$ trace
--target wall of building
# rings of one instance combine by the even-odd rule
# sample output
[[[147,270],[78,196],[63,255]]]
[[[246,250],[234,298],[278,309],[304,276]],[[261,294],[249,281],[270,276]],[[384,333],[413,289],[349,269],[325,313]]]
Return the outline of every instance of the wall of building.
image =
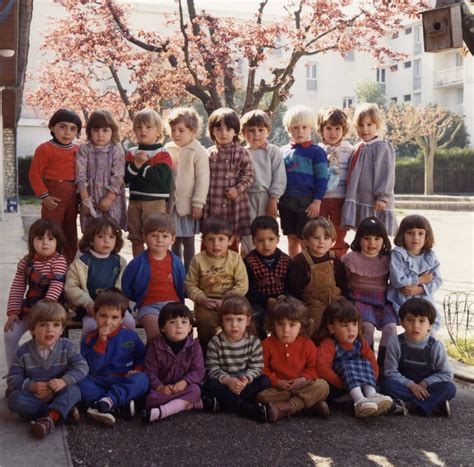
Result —
[[[7,198],[15,198],[17,194],[16,160],[15,141],[15,134],[13,129],[9,128],[3,128],[3,178],[5,202],[6,203]]]

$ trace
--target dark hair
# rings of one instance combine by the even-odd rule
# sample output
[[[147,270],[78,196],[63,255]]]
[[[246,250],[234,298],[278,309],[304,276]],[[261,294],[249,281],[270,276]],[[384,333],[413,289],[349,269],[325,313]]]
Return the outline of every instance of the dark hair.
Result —
[[[221,126],[222,122],[224,122],[225,126],[234,130],[235,134],[233,140],[234,142],[238,142],[239,138],[240,128],[240,121],[238,116],[236,112],[229,108],[219,108],[213,112],[209,117],[208,122],[208,126],[210,138],[215,142],[217,142],[213,134],[214,129]]]
[[[111,128],[112,132],[111,143],[118,143],[120,140],[119,132],[119,128],[118,124],[112,114],[107,110],[101,109],[93,112],[88,119],[86,127],[86,131],[87,139],[91,141],[91,135],[92,129],[105,128]]]
[[[320,110],[317,115],[316,120],[316,127],[318,132],[322,137],[324,128],[328,124],[332,126],[342,126],[342,138],[348,133],[349,129],[349,124],[347,115],[343,110],[336,107],[328,107]]]
[[[122,318],[129,306],[129,300],[119,289],[115,287],[110,288],[106,289],[98,294],[94,302],[94,312],[97,313],[101,307],[108,307],[120,309]]]
[[[404,236],[407,231],[413,229],[421,229],[425,230],[425,242],[422,251],[431,251],[434,244],[434,236],[432,228],[428,220],[424,216],[418,215],[409,215],[404,218],[401,222],[394,240],[395,245],[405,248],[404,241]]]
[[[266,319],[266,329],[270,331],[275,336],[275,323],[283,320],[294,321],[299,321],[301,324],[301,329],[300,334],[305,336],[308,334],[310,322],[310,317],[306,305],[301,301],[293,297],[286,296],[278,300],[273,309],[268,312]]]
[[[84,253],[92,248],[94,237],[111,229],[116,239],[114,250],[115,253],[119,253],[123,246],[122,232],[116,221],[112,218],[106,217],[98,217],[92,219],[88,224],[79,243],[79,250]]]
[[[272,128],[271,119],[264,111],[259,109],[255,109],[246,113],[242,116],[240,121],[242,130],[243,133],[248,127],[264,127],[270,132]]]
[[[164,213],[160,213],[158,214],[154,214],[148,217],[145,221],[143,225],[143,235],[147,235],[150,233],[155,231],[169,233],[174,236],[176,232],[176,223],[173,217],[168,214]]]
[[[66,312],[63,306],[55,300],[49,299],[44,299],[35,303],[31,308],[27,316],[27,320],[28,330],[32,331],[38,323],[43,321],[47,322],[60,321],[64,327],[66,320]]]
[[[279,227],[277,221],[273,217],[264,215],[266,216],[257,216],[251,224],[251,234],[254,238],[258,230],[264,230],[268,229],[273,231],[277,237],[279,234]]]
[[[55,125],[61,122],[65,122],[72,123],[76,125],[78,130],[77,135],[79,137],[82,126],[82,121],[77,113],[69,109],[62,108],[56,111],[49,120],[48,127],[50,130],[52,136],[54,136],[52,129]]]
[[[381,220],[376,217],[367,217],[361,221],[357,229],[355,237],[351,245],[351,249],[354,251],[361,252],[361,239],[367,236],[374,236],[383,238],[383,243],[380,255],[386,255],[390,254],[391,249],[391,245],[385,226]]]
[[[322,228],[327,236],[332,238],[334,242],[336,239],[336,231],[332,221],[322,216],[318,216],[312,219],[307,222],[303,228],[302,233],[302,239],[307,240],[314,235],[318,227]]]
[[[320,343],[324,338],[332,336],[328,326],[333,324],[337,321],[342,323],[353,322],[358,322],[358,338],[362,337],[362,324],[359,312],[355,306],[350,301],[343,297],[340,297],[339,299],[327,306],[323,312],[320,326],[317,335],[317,342]]]
[[[55,222],[51,220],[47,219],[38,219],[31,225],[28,234],[28,254],[24,257],[26,259],[32,260],[36,253],[34,249],[34,238],[40,236],[44,236],[48,231],[55,238],[57,243],[56,250],[58,253],[62,253],[64,246],[65,241],[63,232],[60,226]]]
[[[216,216],[212,216],[207,219],[204,223],[201,229],[203,239],[205,239],[206,235],[211,234],[222,234],[228,236],[229,240],[233,235],[232,229],[230,224],[224,219]]]
[[[409,299],[400,307],[399,312],[399,318],[401,323],[407,315],[410,314],[414,316],[424,316],[428,318],[430,325],[434,324],[436,317],[436,310],[433,304],[429,301],[425,299],[421,298],[414,297]]]
[[[169,302],[163,306],[159,314],[158,319],[158,326],[161,331],[168,321],[180,317],[189,318],[192,327],[194,324],[193,315],[189,308],[184,304],[177,302]]]

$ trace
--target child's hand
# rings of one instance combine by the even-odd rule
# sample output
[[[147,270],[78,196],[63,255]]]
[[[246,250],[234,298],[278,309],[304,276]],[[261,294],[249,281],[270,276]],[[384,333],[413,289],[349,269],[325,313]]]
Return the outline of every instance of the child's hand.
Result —
[[[50,195],[44,198],[43,197],[42,203],[46,210],[50,211],[54,211],[58,206],[61,201],[61,199]]]
[[[289,381],[287,380],[279,380],[275,386],[276,388],[281,390],[290,391],[291,387],[291,385]]]
[[[59,392],[67,386],[67,383],[61,378],[55,378],[57,379],[52,379],[48,382],[48,386],[52,391],[56,393]]]
[[[134,163],[137,168],[141,168],[144,163],[148,161],[148,156],[146,152],[142,151],[138,151],[135,153],[134,162]]]
[[[408,387],[413,394],[414,394],[417,399],[423,400],[427,399],[430,395],[426,387],[426,382],[424,385],[422,381],[420,384],[412,383],[408,385]]]
[[[106,212],[109,210],[115,198],[115,194],[114,193],[112,197],[108,194],[102,198],[99,203],[98,208],[101,211],[105,213]]]
[[[207,297],[206,297],[199,300],[199,304],[211,310],[216,310],[220,307],[221,301],[221,300],[214,299]]]
[[[409,285],[401,288],[400,290],[404,296],[410,296],[419,295],[423,293],[423,288],[417,285]]]
[[[374,209],[376,212],[383,211],[385,209],[386,205],[385,201],[377,200],[374,205]]]
[[[33,394],[38,398],[45,401],[49,400],[53,397],[53,393],[51,389],[49,388],[48,383],[49,382],[35,382],[31,384],[30,389]]]
[[[277,218],[278,214],[278,206],[277,208],[278,201],[274,198],[270,198],[267,204],[266,211],[266,215],[273,217],[273,218]]]
[[[271,311],[273,309],[277,302],[278,301],[277,298],[271,297],[269,299],[268,297],[266,304],[267,308]]]
[[[428,271],[418,276],[418,284],[426,284],[430,283],[433,279],[433,274],[430,272]]]
[[[156,391],[162,394],[169,395],[173,394],[173,386],[171,385],[163,385],[156,388]]]
[[[4,332],[8,332],[8,331],[13,329],[15,322],[18,323],[20,322],[19,316],[17,314],[13,314],[13,315],[8,316],[7,320],[4,326]]]
[[[302,388],[306,385],[307,381],[305,377],[299,377],[301,378],[297,378],[288,381],[290,385],[290,391],[296,391]]]
[[[244,375],[242,375],[237,378],[242,382],[243,386],[243,390],[250,382],[250,381],[248,377]]]
[[[237,378],[228,376],[222,380],[223,384],[224,384],[229,387],[230,390],[236,394],[239,395],[241,392],[245,387],[245,386],[242,381]]]
[[[97,330],[99,337],[99,339],[103,341],[107,340],[108,335],[110,335],[112,328],[112,327],[108,325],[103,325],[105,326],[98,327]]]
[[[321,200],[315,200],[306,208],[305,212],[307,216],[307,217],[312,218],[317,217],[319,214],[320,210]]]
[[[172,386],[173,388],[173,393],[177,393],[182,391],[186,388],[188,384],[186,381],[182,380],[180,380]]]
[[[201,208],[196,207],[192,207],[191,217],[195,220],[202,218],[203,214],[203,209]]]
[[[238,196],[239,194],[236,188],[234,187],[230,187],[225,190],[225,196],[229,199],[231,200],[235,200]]]

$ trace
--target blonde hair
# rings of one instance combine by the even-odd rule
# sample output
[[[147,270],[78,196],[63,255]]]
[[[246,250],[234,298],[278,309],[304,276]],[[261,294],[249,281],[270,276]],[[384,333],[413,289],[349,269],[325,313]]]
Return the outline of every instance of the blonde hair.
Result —
[[[290,107],[283,117],[283,124],[288,133],[291,127],[297,125],[304,125],[311,126],[313,129],[315,125],[315,116],[313,111],[309,107],[305,106],[293,106],[295,107]]]
[[[63,306],[56,301],[49,299],[43,299],[34,304],[28,314],[27,319],[28,330],[32,332],[39,322],[61,322],[62,326],[64,327],[66,320],[66,312]]]
[[[371,103],[365,103],[361,104],[356,108],[353,119],[353,123],[356,127],[361,124],[362,120],[367,117],[369,118],[371,122],[375,124],[379,133],[379,135],[385,133],[385,122],[382,113],[377,104]]]
[[[319,135],[323,136],[323,130],[326,125],[337,126],[342,126],[342,137],[346,136],[349,130],[349,123],[347,114],[343,110],[336,107],[327,107],[321,109],[318,113],[316,119],[316,127]]]
[[[140,126],[144,124],[148,124],[157,128],[160,134],[159,139],[161,141],[163,134],[163,127],[162,120],[159,114],[155,110],[151,109],[143,109],[136,114],[133,120],[133,129],[134,131]]]
[[[179,123],[183,123],[189,130],[196,132],[196,137],[201,133],[203,123],[202,119],[195,109],[191,107],[179,107],[172,110],[169,114],[167,118],[167,123],[170,128],[175,125]]]

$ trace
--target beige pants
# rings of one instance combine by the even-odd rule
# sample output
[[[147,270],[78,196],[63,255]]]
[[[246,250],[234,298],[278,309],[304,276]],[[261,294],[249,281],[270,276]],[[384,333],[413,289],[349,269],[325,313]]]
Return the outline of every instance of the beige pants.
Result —
[[[128,238],[131,241],[142,241],[143,237],[142,233],[143,225],[146,220],[150,215],[162,213],[166,213],[166,200],[162,199],[158,200],[152,200],[148,201],[132,200],[129,203],[127,215],[128,215],[128,227],[129,231]]]
[[[201,305],[195,305],[194,313],[195,315],[196,325],[198,334],[198,338],[202,348],[204,356],[206,355],[207,347],[209,342],[212,338],[217,332],[220,325],[218,317],[218,310],[211,310]]]
[[[261,403],[267,404],[271,402],[280,402],[289,401],[291,404],[293,413],[312,407],[318,402],[326,399],[329,393],[329,385],[324,379],[317,379],[306,382],[308,383],[302,388],[293,392],[271,388],[265,390],[259,393],[256,400]]]

